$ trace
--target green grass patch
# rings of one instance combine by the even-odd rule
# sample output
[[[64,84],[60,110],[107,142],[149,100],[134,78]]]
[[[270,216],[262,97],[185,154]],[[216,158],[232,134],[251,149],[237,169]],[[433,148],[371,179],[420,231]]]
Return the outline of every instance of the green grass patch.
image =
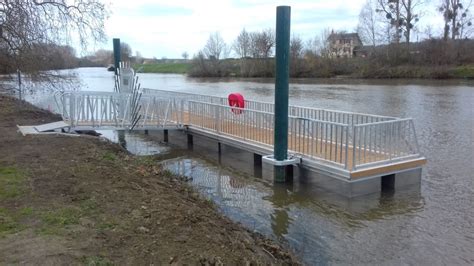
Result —
[[[34,209],[30,207],[23,207],[25,208],[21,208],[19,211],[19,214],[22,216],[29,216],[33,214],[34,213]]]
[[[61,208],[56,210],[44,212],[41,216],[42,220],[44,224],[48,226],[59,227],[65,227],[69,225],[79,224],[79,221],[82,215],[82,211],[78,208],[70,207]]]
[[[25,189],[24,184],[26,179],[25,175],[19,172],[16,168],[12,167],[0,167],[0,200],[5,199],[17,197],[23,193]]]
[[[81,224],[81,218],[85,218],[94,220],[98,216],[100,212],[98,211],[99,207],[97,202],[96,202],[95,198],[90,198],[84,200],[80,202],[78,206],[53,207],[49,210],[43,211],[38,215],[42,222],[42,223],[38,231],[39,233],[49,235],[60,235],[66,232],[66,230],[72,226]]]
[[[104,222],[100,223],[97,225],[97,229],[100,231],[111,230],[115,229],[119,224],[117,222],[113,221],[108,221],[110,222]]]
[[[4,208],[0,208],[0,237],[2,237],[8,234],[14,233],[20,231],[22,228],[20,224],[18,223],[17,219],[14,214],[10,211]]]
[[[98,207],[98,205],[95,199],[94,198],[90,198],[81,202],[80,205],[81,211],[86,214],[90,214],[96,211]]]
[[[460,66],[456,67],[452,70],[452,74],[455,78],[474,79],[474,65],[467,65],[463,66]]]
[[[103,156],[103,158],[104,160],[113,161],[117,160],[117,158],[116,154],[113,153],[108,151],[109,152],[106,152]]]
[[[21,224],[21,220],[26,217],[28,217],[32,215],[34,211],[33,208],[27,207],[17,210],[11,210],[4,208],[0,208],[0,238],[6,235],[15,233],[21,231],[27,227],[23,224]]]
[[[88,257],[83,257],[82,260],[83,264],[89,266],[100,266],[113,265],[113,263],[109,260],[108,259],[101,256],[86,256]]]
[[[134,69],[139,71],[141,73],[170,73],[183,74],[187,73],[190,69],[192,64],[188,63],[157,63],[155,64],[144,64],[136,65],[135,64]]]

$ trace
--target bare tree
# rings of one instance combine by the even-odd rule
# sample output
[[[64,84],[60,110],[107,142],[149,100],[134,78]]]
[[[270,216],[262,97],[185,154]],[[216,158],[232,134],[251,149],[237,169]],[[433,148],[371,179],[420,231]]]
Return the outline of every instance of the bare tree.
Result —
[[[303,41],[300,36],[296,35],[293,35],[290,41],[290,75],[294,77],[296,77],[300,75],[302,71],[302,62],[303,52],[304,46]]]
[[[17,68],[27,69],[32,73],[41,69],[41,65],[26,59],[22,54],[26,54],[31,52],[35,45],[41,44],[50,45],[68,43],[77,38],[82,47],[86,48],[88,43],[104,40],[105,36],[104,29],[104,21],[108,14],[105,5],[99,0],[73,0],[69,1],[65,0],[16,0],[14,1],[0,1],[0,48],[11,57],[10,64],[15,64]]]
[[[270,57],[273,53],[273,49],[275,45],[275,37],[274,30],[269,28],[260,32],[255,32],[250,34],[251,44],[251,53],[254,58],[266,58]]]
[[[420,17],[420,14],[418,9],[421,4],[422,6],[422,0],[403,0],[401,1],[404,11],[402,17],[403,21],[402,22],[402,26],[404,30],[403,34],[404,34],[406,41],[407,44],[409,44],[411,40],[411,34],[415,27],[415,24],[419,21]]]
[[[209,59],[218,61],[225,52],[227,46],[225,42],[218,31],[214,33],[210,34],[209,38],[203,50],[204,55]]]
[[[193,58],[192,63],[192,68],[189,74],[192,76],[213,76],[217,77],[224,76],[228,75],[229,71],[228,63],[221,59],[227,57],[230,50],[221,36],[218,32],[214,32],[216,33],[211,33],[203,49]]]
[[[326,28],[321,31],[320,35],[315,38],[315,42],[317,53],[318,54],[322,57],[330,57],[330,52],[331,54],[330,48],[329,37],[331,34],[331,30],[328,28]]]
[[[240,59],[240,72],[241,76],[247,77],[250,75],[251,69],[252,64],[248,58],[251,54],[251,35],[244,28],[239,34],[235,40],[232,46],[232,49],[235,53]]]
[[[91,58],[92,60],[93,61],[104,66],[106,66],[113,63],[113,53],[111,50],[107,50],[101,49],[99,50],[97,50]]]
[[[383,13],[390,22],[391,26],[395,29],[395,33],[394,34],[393,39],[395,43],[400,43],[401,35],[402,31],[401,26],[401,13],[400,0],[378,0],[378,7],[377,12],[379,12]]]
[[[471,1],[465,11],[461,16],[461,18],[459,22],[459,39],[463,39],[471,37],[474,31],[474,29],[472,26],[472,22],[474,19],[472,14],[470,11],[470,9],[472,5],[472,1]]]
[[[359,22],[357,27],[357,31],[360,37],[365,44],[369,44],[375,47],[377,43],[377,25],[378,21],[377,20],[377,12],[374,10],[376,9],[374,5],[373,0],[367,0],[367,1],[362,8],[359,17]]]
[[[249,56],[250,56],[250,52],[251,40],[250,35],[244,28],[240,33],[234,42],[233,47],[232,47],[235,53],[241,58],[245,58]]]
[[[442,0],[441,7],[440,5],[439,10],[443,15],[445,25],[444,26],[444,35],[443,33],[444,41],[448,39],[451,32],[451,39],[462,38],[469,30],[472,25],[472,21],[470,16],[469,9],[472,5],[472,1],[450,0]]]
[[[135,62],[138,64],[143,64],[143,62],[144,60],[142,55],[141,52],[137,51],[135,51]]]
[[[292,59],[295,58],[301,58],[303,54],[303,41],[300,36],[296,35],[293,35],[290,41],[290,56]]]
[[[125,42],[121,42],[120,44],[121,60],[125,62],[129,62],[131,60],[132,52],[131,46],[127,43]]]
[[[189,59],[189,55],[186,51],[184,52],[183,52],[181,56],[182,56],[185,61],[187,61],[188,57]]]
[[[416,23],[419,21],[420,16],[418,8],[423,4],[422,0],[378,0],[378,7],[377,11],[383,13],[389,21],[391,25],[395,30],[393,39],[395,43],[399,43],[403,35],[407,44],[410,44],[412,30],[414,29]]]

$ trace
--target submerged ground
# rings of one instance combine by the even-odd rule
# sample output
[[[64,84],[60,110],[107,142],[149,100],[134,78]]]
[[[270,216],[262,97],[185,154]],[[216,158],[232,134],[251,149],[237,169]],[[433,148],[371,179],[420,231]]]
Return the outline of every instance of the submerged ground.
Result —
[[[172,263],[213,264],[221,262],[228,264],[255,262],[259,264],[297,263],[293,256],[276,244],[235,224],[221,215],[210,201],[202,198],[183,181],[158,167],[154,157],[135,157],[124,151],[118,146],[94,137],[46,136],[23,136],[17,132],[16,125],[34,125],[60,120],[57,116],[10,97],[0,95],[0,264],[26,263],[31,264],[131,264]]]

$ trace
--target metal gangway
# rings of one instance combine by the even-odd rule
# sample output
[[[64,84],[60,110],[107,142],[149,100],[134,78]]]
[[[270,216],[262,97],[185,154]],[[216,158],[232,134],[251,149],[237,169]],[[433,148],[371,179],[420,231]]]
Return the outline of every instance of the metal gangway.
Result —
[[[271,154],[273,150],[274,103],[247,100],[244,109],[228,106],[226,98],[213,96],[160,90],[142,89],[139,94],[134,91],[124,93],[116,92],[66,92],[57,96],[58,108],[65,122],[74,130],[100,130],[104,129],[125,130],[182,130],[196,133],[255,152]],[[332,171],[336,170],[343,174],[351,173],[352,178],[357,177],[355,171],[407,163],[411,166],[416,166],[424,160],[419,150],[413,119],[374,115],[295,106],[289,106],[288,144],[290,153],[301,159],[301,163],[327,167]]]

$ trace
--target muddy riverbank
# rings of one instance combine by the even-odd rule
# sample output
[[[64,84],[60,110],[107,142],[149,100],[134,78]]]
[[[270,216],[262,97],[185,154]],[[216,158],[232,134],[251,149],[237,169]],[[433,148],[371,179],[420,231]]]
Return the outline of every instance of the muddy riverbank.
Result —
[[[251,232],[223,217],[211,202],[203,198],[187,184],[175,176],[157,166],[157,158],[152,156],[142,157],[133,156],[123,150],[119,146],[94,137],[42,136],[23,136],[17,132],[16,125],[38,124],[59,120],[57,116],[26,103],[20,106],[18,100],[5,96],[0,97],[0,264],[26,263],[31,264],[96,264],[105,263],[128,264],[173,263],[212,264],[222,262],[226,264],[253,262],[261,264],[294,264],[298,262],[287,250],[255,233]]]

